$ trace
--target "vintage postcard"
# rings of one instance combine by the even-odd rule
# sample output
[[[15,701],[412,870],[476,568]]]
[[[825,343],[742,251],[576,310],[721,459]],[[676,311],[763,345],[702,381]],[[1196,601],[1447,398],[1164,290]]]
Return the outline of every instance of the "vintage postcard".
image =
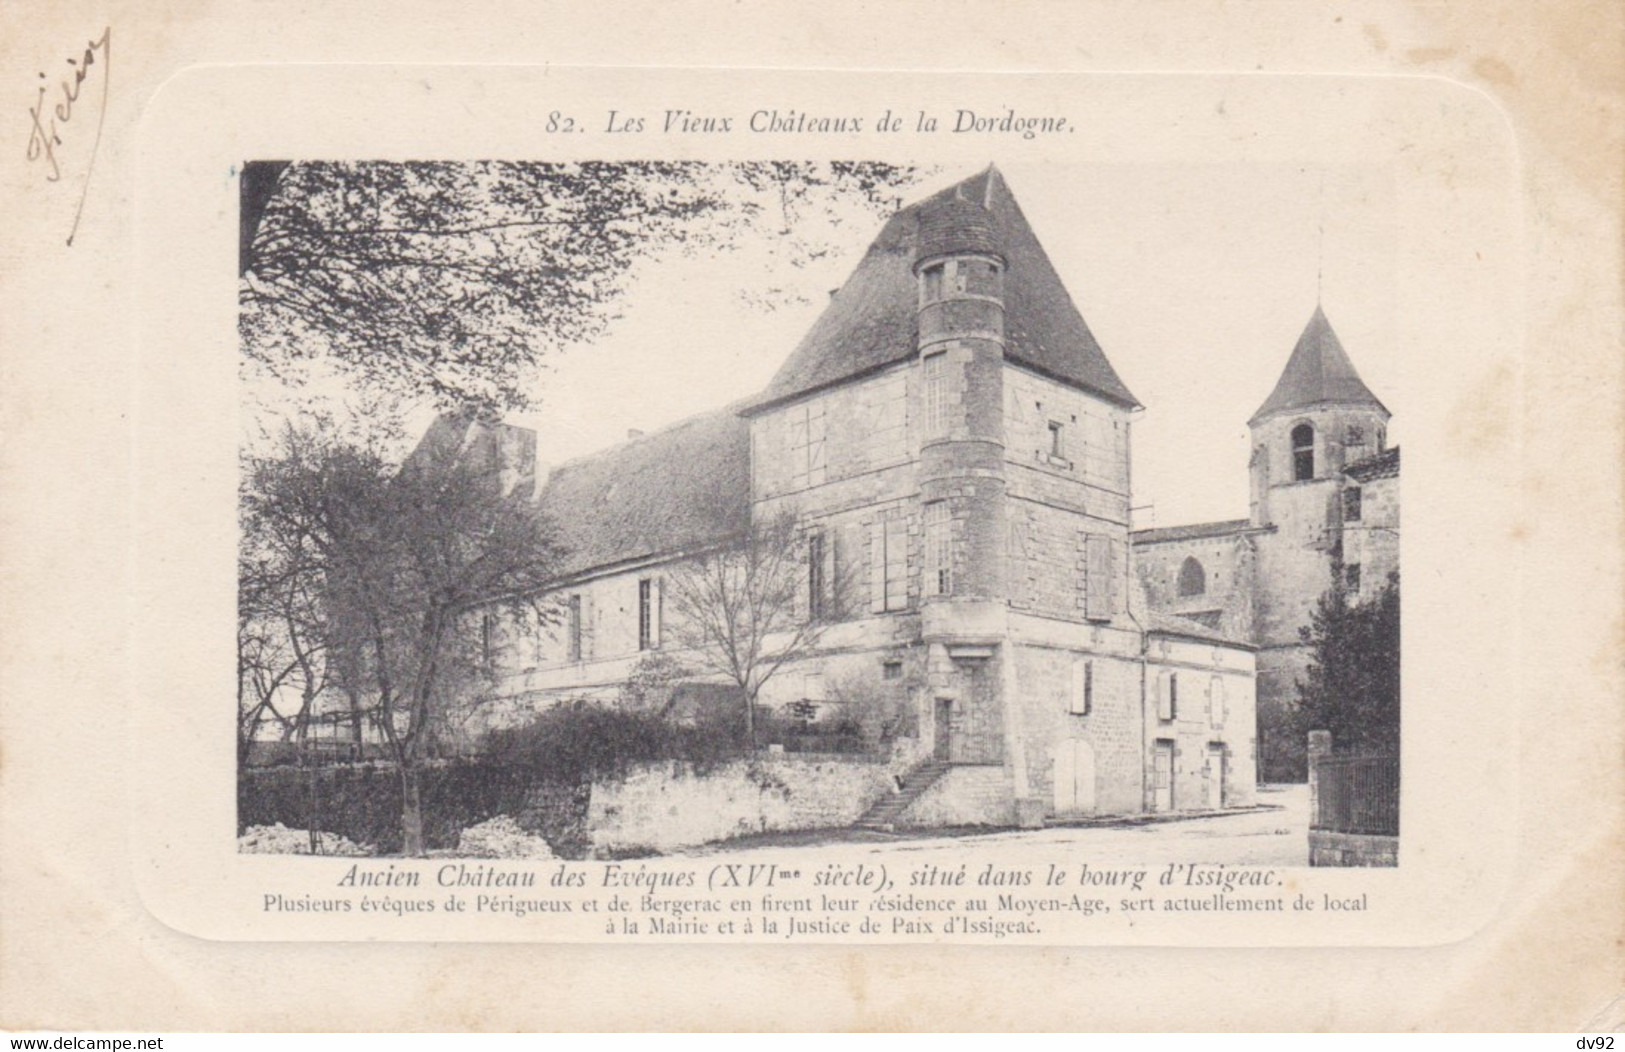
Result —
[[[108,638],[123,658],[100,717],[118,761],[117,886],[81,903],[140,928],[143,946],[184,940],[187,974],[208,959],[374,961],[381,942],[414,960],[451,943],[468,982],[522,953],[550,975],[724,968],[819,975],[814,1009],[774,1000],[705,1019],[701,976],[660,997],[686,1026],[922,1024],[860,1008],[922,957],[999,987],[1050,968],[1121,969],[1221,955],[1276,975],[1431,954],[1485,983],[1542,909],[1566,932],[1583,900],[1537,876],[1530,852],[1618,891],[1618,705],[1601,711],[1619,654],[1567,651],[1599,677],[1563,693],[1540,583],[1567,573],[1535,544],[1576,465],[1540,459],[1548,431],[1590,434],[1617,502],[1617,409],[1598,391],[1551,385],[1550,296],[1532,268],[1548,252],[1530,129],[1476,86],[1437,76],[977,65],[601,61],[183,64],[124,105],[114,158],[96,166],[81,114],[119,69],[124,29],[93,25],[59,92],[42,72],[21,191],[53,193],[51,225],[76,251],[121,208],[120,387],[101,403],[123,414],[120,606]],[[949,1006],[941,989],[916,995],[962,1025],[1133,1026],[1120,1010],[1090,1022],[1062,1007]],[[1602,799],[1593,831],[1553,857],[1537,831],[1561,782],[1586,776]],[[497,1006],[457,982],[465,1026],[547,1026],[588,1018],[580,1005]],[[1353,1005],[1268,1017],[1262,1004],[1169,1025],[1384,1026]],[[1584,1019],[1529,1010],[1540,1026],[1580,1028],[1608,1014],[1608,948],[1573,959]],[[8,716],[7,751],[43,763],[45,715],[30,694]],[[406,1000],[408,978],[364,1013],[364,1025],[457,1025]],[[25,856],[46,827],[21,811],[43,782],[11,772],[5,814]],[[1450,1025],[1464,1016],[1415,991],[1394,1025]],[[1617,584],[1618,541],[1598,541],[1595,582]],[[90,699],[74,696],[56,733],[80,733]],[[1589,914],[1612,946],[1618,901]],[[1586,270],[1591,309],[1619,293]],[[27,937],[61,907],[37,898]]]

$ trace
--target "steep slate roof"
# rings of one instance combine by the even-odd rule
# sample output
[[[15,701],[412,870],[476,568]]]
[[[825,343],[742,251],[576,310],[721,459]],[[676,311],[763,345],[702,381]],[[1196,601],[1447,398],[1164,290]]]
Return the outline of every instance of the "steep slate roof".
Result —
[[[990,211],[1006,261],[1005,292],[1006,356],[1052,378],[1093,392],[1122,405],[1137,408],[1138,403],[1115,372],[1066,290],[1000,173],[993,166],[897,213],[883,228],[860,263],[764,391],[746,411],[763,408],[912,357],[917,352],[916,283],[912,270],[922,208],[960,196]]]
[[[1344,473],[1363,483],[1382,478],[1398,477],[1400,467],[1400,447],[1396,446],[1364,458],[1344,468]]]
[[[1318,303],[1315,311],[1299,339],[1272,393],[1249,421],[1249,427],[1268,415],[1330,403],[1372,405],[1386,413],[1386,409],[1360,378],[1321,307]]]
[[[1250,519],[1239,519],[1157,528],[1149,528],[1131,531],[1130,537],[1132,544],[1144,544],[1230,535],[1246,529],[1252,525]]]
[[[569,574],[721,541],[749,524],[749,431],[735,404],[558,466],[547,480],[541,498],[542,509],[552,520],[567,551],[562,572]]]

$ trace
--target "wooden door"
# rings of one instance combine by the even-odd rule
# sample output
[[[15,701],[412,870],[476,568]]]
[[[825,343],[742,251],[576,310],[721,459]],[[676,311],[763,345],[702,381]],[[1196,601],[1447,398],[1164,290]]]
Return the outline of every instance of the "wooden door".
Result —
[[[1221,809],[1224,805],[1225,751],[1223,745],[1210,745],[1208,749],[1206,772],[1207,808],[1214,810]]]
[[[1097,809],[1096,790],[1095,755],[1091,744],[1085,740],[1079,739],[1073,741],[1074,753],[1074,761],[1073,765],[1075,793],[1074,797],[1076,810],[1083,812],[1093,812]]]
[[[947,698],[936,699],[935,711],[933,757],[944,762],[952,760],[951,745],[951,720],[953,701]]]
[[[1153,791],[1152,810],[1159,812],[1172,811],[1174,807],[1173,772],[1174,747],[1171,741],[1158,740],[1153,746]]]

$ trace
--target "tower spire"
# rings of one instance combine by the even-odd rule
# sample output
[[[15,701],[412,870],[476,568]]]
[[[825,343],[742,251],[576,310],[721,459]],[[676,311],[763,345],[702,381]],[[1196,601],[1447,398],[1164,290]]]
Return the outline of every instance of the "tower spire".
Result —
[[[1324,172],[1320,177],[1319,198],[1318,202],[1319,208],[1317,247],[1317,280],[1316,299],[1317,309],[1322,305],[1323,272],[1324,256],[1324,233],[1325,219]]]

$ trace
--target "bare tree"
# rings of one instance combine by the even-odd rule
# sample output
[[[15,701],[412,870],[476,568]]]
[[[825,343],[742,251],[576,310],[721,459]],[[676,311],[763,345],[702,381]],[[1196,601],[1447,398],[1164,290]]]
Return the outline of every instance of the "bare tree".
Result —
[[[324,435],[290,432],[279,456],[255,462],[249,476],[244,515],[305,533],[309,539],[314,637],[343,671],[346,691],[365,696],[401,780],[403,852],[412,856],[424,852],[421,771],[434,735],[452,707],[464,702],[488,672],[484,612],[531,606],[528,597],[551,579],[558,555],[548,525],[522,487],[506,494],[491,471],[459,461],[455,450],[428,449],[397,471],[374,451]]]
[[[793,514],[785,513],[751,527],[729,542],[683,562],[667,579],[667,600],[671,614],[667,633],[701,671],[719,676],[738,687],[744,706],[747,743],[755,747],[759,696],[764,686],[782,669],[814,652],[832,625],[842,617],[851,576],[848,568],[837,565],[824,534],[803,529]]]

